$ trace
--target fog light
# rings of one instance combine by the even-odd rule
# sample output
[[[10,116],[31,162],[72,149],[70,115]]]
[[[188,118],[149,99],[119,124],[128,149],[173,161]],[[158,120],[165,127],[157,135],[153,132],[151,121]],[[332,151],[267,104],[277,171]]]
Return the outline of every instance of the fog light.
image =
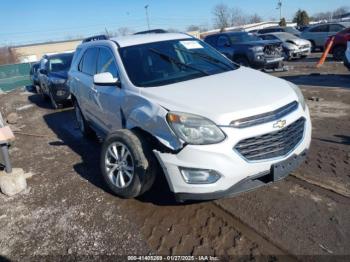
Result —
[[[56,96],[64,96],[66,92],[63,90],[59,90],[56,92]]]
[[[180,171],[182,176],[186,183],[191,184],[209,184],[214,183],[220,179],[220,174],[213,170],[201,169],[181,168],[180,167]]]

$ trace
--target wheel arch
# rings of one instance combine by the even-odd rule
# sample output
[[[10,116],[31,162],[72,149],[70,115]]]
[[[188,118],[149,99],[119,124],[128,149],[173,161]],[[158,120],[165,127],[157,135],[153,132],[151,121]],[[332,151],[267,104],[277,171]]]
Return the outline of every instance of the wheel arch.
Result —
[[[123,118],[125,117],[124,124],[123,128],[140,132],[144,135],[146,135],[152,138],[153,142],[156,141],[169,150],[178,150],[182,148],[183,144],[175,135],[172,131],[168,124],[166,120],[166,115],[168,111],[164,108],[160,106],[156,106],[148,102],[142,106],[135,107],[132,111],[128,112],[126,111],[122,111]]]

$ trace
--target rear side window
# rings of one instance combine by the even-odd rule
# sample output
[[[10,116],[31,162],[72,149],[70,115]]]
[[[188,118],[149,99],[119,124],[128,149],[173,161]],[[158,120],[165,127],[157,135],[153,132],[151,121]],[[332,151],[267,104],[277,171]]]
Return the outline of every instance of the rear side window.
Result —
[[[99,73],[110,72],[115,78],[118,77],[118,68],[115,61],[114,57],[111,51],[106,48],[100,48],[99,56],[97,64],[97,73]]]
[[[224,35],[220,36],[219,35],[217,42],[217,46],[220,47],[225,47],[230,45],[230,43],[228,37]]]
[[[327,25],[321,25],[310,29],[309,31],[312,32],[328,32],[329,26]]]
[[[330,30],[328,31],[333,32],[338,32],[344,29],[344,27],[338,24],[331,24],[329,27]]]
[[[90,75],[94,75],[96,72],[96,67],[98,52],[98,48],[89,48],[84,54],[78,68],[79,70],[80,71],[86,74]]]
[[[277,37],[276,37],[272,35],[260,35],[258,36],[264,40],[277,40]]]

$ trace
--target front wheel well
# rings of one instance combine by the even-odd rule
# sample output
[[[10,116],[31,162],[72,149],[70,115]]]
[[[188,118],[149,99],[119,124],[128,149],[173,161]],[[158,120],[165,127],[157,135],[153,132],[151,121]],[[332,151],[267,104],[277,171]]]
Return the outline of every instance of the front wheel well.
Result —
[[[151,144],[152,150],[154,149],[161,152],[166,153],[174,153],[178,152],[167,147],[158,140],[155,136],[150,133],[139,127],[135,127],[129,130],[135,133],[147,141],[150,146]]]

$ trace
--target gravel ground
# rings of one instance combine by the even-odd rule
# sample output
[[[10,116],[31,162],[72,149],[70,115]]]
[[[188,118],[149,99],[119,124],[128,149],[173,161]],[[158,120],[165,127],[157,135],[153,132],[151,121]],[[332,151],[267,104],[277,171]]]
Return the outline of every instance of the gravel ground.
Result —
[[[99,141],[89,141],[82,138],[74,121],[74,114],[71,108],[55,111],[40,96],[24,90],[19,90],[6,94],[0,94],[0,111],[6,115],[16,111],[20,118],[12,127],[16,134],[16,140],[10,151],[13,165],[35,175],[28,180],[29,187],[25,192],[10,198],[0,195],[0,257],[18,261],[24,257],[50,255],[56,258],[67,258],[77,256],[91,256],[93,260],[100,260],[102,255],[118,258],[122,255],[143,255],[147,254],[176,255],[202,254],[228,257],[247,261],[264,260],[269,261],[295,259],[308,260],[304,255],[329,255],[316,258],[328,260],[342,259],[331,255],[350,255],[350,164],[350,118],[350,75],[342,64],[329,61],[319,70],[314,67],[318,54],[305,60],[288,62],[290,71],[271,73],[301,86],[310,109],[313,123],[313,135],[312,146],[305,164],[285,180],[233,198],[199,203],[177,204],[164,181],[158,181],[151,191],[139,199],[123,200],[113,196],[103,184],[98,165],[100,146]]]

